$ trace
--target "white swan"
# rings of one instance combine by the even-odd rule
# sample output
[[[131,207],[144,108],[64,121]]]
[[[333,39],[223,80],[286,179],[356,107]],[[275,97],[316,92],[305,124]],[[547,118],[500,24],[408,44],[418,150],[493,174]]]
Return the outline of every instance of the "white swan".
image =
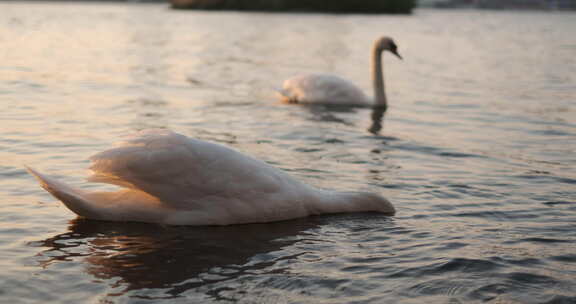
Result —
[[[170,131],[159,129],[143,131],[116,147],[99,153],[91,157],[93,174],[88,181],[114,184],[124,188],[115,192],[88,192],[72,187],[40,173],[31,168],[26,169],[40,181],[43,188],[60,200],[72,211],[80,216],[92,219],[116,221],[131,221],[177,225],[222,225],[279,221],[320,214],[371,211],[394,214],[395,210],[389,201],[377,194],[357,192],[331,192],[314,188],[298,181],[282,171],[263,162],[221,145],[190,138]]]
[[[281,99],[286,102],[293,103],[320,104],[347,105],[368,106],[372,105],[380,107],[386,108],[387,104],[382,67],[382,55],[383,51],[387,50],[401,59],[396,43],[390,37],[381,37],[375,41],[372,51],[372,77],[374,92],[373,99],[367,96],[354,84],[338,76],[326,74],[316,74],[296,76],[285,80],[283,84],[283,88],[279,91]]]

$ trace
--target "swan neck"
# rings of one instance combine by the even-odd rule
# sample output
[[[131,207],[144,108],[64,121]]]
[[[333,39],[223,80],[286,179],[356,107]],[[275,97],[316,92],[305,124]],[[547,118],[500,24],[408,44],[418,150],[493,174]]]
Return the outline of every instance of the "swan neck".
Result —
[[[311,214],[329,214],[338,213],[361,212],[382,212],[392,214],[395,212],[394,207],[385,199],[380,196],[371,193],[357,192],[331,192],[322,190],[317,193],[320,197],[315,202],[309,212]]]
[[[385,91],[384,77],[383,72],[382,51],[375,46],[373,49],[372,60],[372,77],[374,93],[374,101],[376,106],[380,106],[387,107],[387,99]]]

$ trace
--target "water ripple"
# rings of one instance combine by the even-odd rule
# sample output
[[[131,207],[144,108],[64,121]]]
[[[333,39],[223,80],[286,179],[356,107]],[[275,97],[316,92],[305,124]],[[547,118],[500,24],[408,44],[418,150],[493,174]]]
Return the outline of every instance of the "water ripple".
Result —
[[[391,303],[576,303],[576,200],[574,89],[573,32],[565,29],[576,28],[574,15],[532,11],[523,13],[458,10],[447,11],[420,9],[414,15],[383,18],[359,15],[285,14],[173,11],[164,4],[88,3],[75,2],[64,5],[47,2],[1,1],[0,36],[3,40],[0,86],[2,101],[0,140],[0,253],[0,294],[6,303]],[[176,227],[81,220],[43,191],[21,165],[27,164],[81,187],[89,156],[119,141],[121,135],[150,127],[169,128],[191,136],[228,145],[285,170],[305,182],[327,189],[380,192],[399,209],[394,218],[373,213],[314,217],[278,223],[227,227]],[[370,93],[370,79],[367,50],[383,29],[393,35],[407,61],[395,61],[385,56],[390,106],[387,112],[364,108],[284,105],[276,101],[273,89],[289,76],[309,72],[333,72],[351,80]],[[85,186],[87,190],[101,189],[99,185]]]

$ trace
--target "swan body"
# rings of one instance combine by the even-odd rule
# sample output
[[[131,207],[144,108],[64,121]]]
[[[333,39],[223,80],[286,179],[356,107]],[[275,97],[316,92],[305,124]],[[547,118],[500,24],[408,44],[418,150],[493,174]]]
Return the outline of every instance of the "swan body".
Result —
[[[219,144],[194,139],[166,130],[147,130],[139,133],[118,146],[91,156],[93,174],[88,181],[119,185],[122,189],[115,192],[90,192],[70,186],[30,168],[29,172],[39,180],[43,188],[65,204],[70,210],[82,217],[99,220],[144,222],[171,225],[223,225],[279,221],[320,214],[350,212],[378,212],[394,214],[395,210],[389,201],[377,194],[358,192],[333,192],[314,188],[298,181],[284,172],[256,159]]]
[[[394,41],[388,37],[381,37],[375,41],[372,50],[372,77],[374,92],[373,98],[366,95],[353,83],[338,76],[326,74],[319,74],[301,75],[290,78],[284,81],[282,89],[278,91],[281,100],[291,103],[343,105],[369,106],[373,105],[377,106],[386,107],[387,103],[382,66],[382,54],[386,49],[401,59]]]
[[[310,74],[308,75],[301,75],[290,78],[285,81],[283,85],[283,89],[280,91],[281,97],[285,102],[292,103],[317,103],[339,105],[371,105],[372,99],[365,94],[355,85],[351,82],[336,75],[324,74]]]

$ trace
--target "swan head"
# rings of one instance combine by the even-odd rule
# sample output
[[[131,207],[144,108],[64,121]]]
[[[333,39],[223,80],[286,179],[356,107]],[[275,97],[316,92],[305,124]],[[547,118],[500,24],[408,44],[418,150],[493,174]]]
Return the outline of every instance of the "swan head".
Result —
[[[398,47],[397,45],[392,38],[384,36],[375,41],[374,47],[378,52],[382,52],[386,50],[390,52],[396,56],[400,59],[403,59],[399,53],[398,51]]]

